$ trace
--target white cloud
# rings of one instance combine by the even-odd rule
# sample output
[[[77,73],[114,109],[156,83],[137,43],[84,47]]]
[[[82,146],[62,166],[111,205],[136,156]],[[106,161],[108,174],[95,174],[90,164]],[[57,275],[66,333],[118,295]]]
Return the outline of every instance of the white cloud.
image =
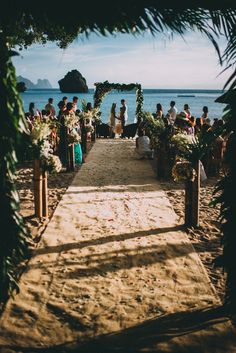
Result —
[[[127,35],[114,37],[102,38],[93,36],[90,40],[82,42],[80,40],[72,44],[65,50],[61,50],[54,44],[50,43],[45,46],[35,45],[23,52],[23,59],[15,58],[14,62],[16,66],[18,75],[21,74],[34,81],[40,78],[48,78],[55,88],[57,85],[57,81],[65,75],[67,71],[77,68],[84,75],[87,80],[89,87],[92,87],[94,82],[108,80],[115,82],[141,82],[144,87],[165,88],[222,88],[228,74],[227,73],[216,78],[221,70],[215,50],[210,42],[199,34],[190,33],[185,36],[185,41],[179,36],[174,36],[173,40],[166,39],[165,35],[154,39],[150,36],[143,36],[136,38]],[[221,40],[222,48],[225,42]]]

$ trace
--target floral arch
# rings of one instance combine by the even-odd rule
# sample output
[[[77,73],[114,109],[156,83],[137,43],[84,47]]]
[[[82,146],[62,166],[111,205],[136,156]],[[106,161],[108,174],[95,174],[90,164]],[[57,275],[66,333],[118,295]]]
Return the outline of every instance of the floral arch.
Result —
[[[95,90],[94,97],[94,108],[98,108],[100,111],[100,107],[104,98],[106,94],[113,90],[124,91],[130,91],[136,89],[136,116],[138,124],[141,122],[142,118],[143,96],[143,92],[141,86],[141,84],[137,83],[124,84],[116,83],[110,83],[106,81],[102,83],[101,82],[95,83],[94,84],[96,88]]]

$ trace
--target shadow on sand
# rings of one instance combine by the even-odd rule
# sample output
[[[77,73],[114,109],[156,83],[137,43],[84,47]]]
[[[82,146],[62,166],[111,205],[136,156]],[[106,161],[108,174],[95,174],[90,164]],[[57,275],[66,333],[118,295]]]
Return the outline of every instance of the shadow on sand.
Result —
[[[130,352],[183,353],[200,353],[213,352],[211,353],[235,352],[236,344],[235,333],[225,312],[224,307],[220,306],[218,307],[210,307],[189,312],[179,312],[166,315],[147,321],[139,325],[124,330],[117,333],[103,335],[94,339],[90,339],[83,343],[76,341],[56,346],[40,348],[34,347],[2,346],[0,350],[1,353],[18,351],[30,353],[39,352],[51,353],[55,352],[92,353],[113,353],[117,352],[122,353]]]

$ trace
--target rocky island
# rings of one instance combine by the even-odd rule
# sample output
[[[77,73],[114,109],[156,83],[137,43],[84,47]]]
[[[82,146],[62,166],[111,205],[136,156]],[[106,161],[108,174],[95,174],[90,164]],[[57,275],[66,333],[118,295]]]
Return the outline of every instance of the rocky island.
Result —
[[[86,80],[79,71],[74,69],[74,70],[68,72],[64,77],[64,78],[58,81],[61,92],[66,93],[87,93],[88,91],[88,87],[86,81]]]
[[[52,87],[48,79],[38,79],[36,84],[35,84],[30,80],[26,78],[21,76],[17,76],[17,83],[21,85],[19,85],[20,88],[23,87],[23,83],[25,86],[25,90],[28,89],[51,89]],[[22,90],[21,92],[23,92]]]

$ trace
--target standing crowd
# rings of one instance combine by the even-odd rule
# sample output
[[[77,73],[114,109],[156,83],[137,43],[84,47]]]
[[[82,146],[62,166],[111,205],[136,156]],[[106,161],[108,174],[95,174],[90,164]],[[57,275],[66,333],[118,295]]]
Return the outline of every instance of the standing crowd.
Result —
[[[71,102],[68,101],[68,97],[64,96],[61,101],[59,101],[57,105],[58,109],[55,108],[53,98],[49,98],[47,103],[44,108],[40,111],[39,109],[35,109],[35,105],[32,101],[29,105],[29,111],[25,114],[30,130],[32,129],[35,122],[38,121],[50,123],[51,129],[50,141],[53,148],[53,152],[59,155],[63,166],[66,166],[66,162],[67,158],[64,145],[65,137],[65,116],[74,116],[82,111],[78,108],[78,97],[74,96]],[[74,143],[75,163],[78,164],[82,164],[85,160],[85,151],[82,150],[80,143]],[[87,131],[86,131],[84,119],[79,119],[75,126],[72,130],[82,138],[86,135],[87,139]],[[86,106],[86,112],[93,110],[92,105],[89,101]]]

